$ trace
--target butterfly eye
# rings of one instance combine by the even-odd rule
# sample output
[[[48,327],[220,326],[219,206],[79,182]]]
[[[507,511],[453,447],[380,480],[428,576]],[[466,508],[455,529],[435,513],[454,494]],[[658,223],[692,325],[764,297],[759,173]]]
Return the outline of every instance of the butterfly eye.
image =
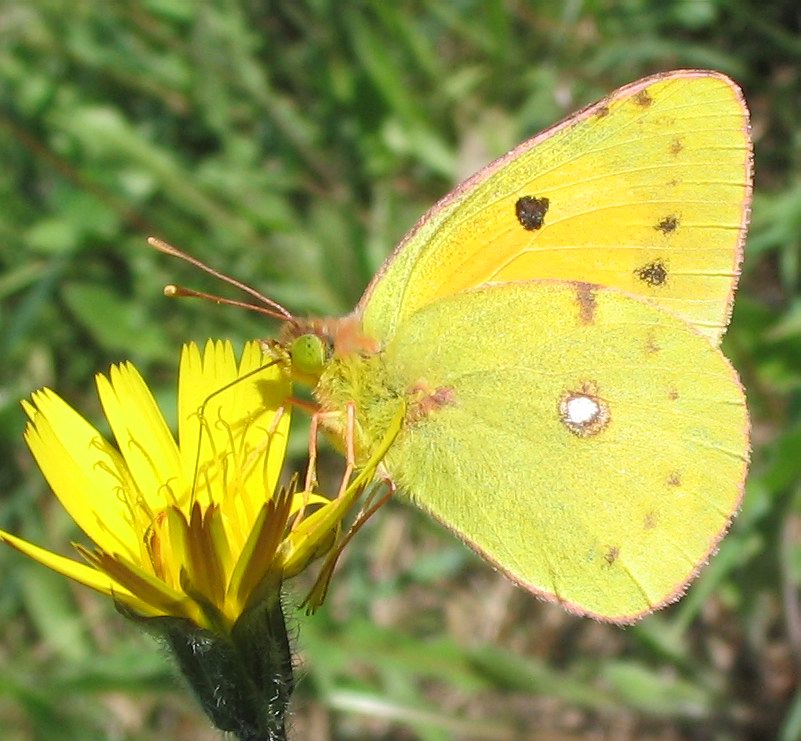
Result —
[[[293,367],[296,371],[310,375],[320,375],[327,361],[329,355],[326,344],[317,334],[305,334],[295,339],[291,346],[290,355]]]

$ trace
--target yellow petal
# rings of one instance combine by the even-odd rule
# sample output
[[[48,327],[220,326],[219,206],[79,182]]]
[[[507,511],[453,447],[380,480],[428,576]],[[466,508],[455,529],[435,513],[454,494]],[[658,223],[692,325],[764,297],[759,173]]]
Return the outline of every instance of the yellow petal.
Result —
[[[267,452],[267,461],[261,474],[262,480],[249,482],[259,490],[275,491],[285,461],[292,407],[288,403],[292,390],[291,384],[279,365],[275,364],[259,372],[255,377],[255,387],[258,393],[258,402],[264,410],[260,424],[261,430],[256,426],[250,430],[251,437],[247,442],[254,447],[260,444],[258,433],[272,431]],[[245,345],[239,371],[240,377],[266,364],[266,359],[259,343],[252,342]],[[280,417],[276,420],[276,414],[280,411]]]
[[[221,393],[221,389],[236,378],[233,348],[229,342],[214,342],[209,340],[202,354],[193,342],[183,347],[179,370],[178,411],[178,433],[179,445],[187,474],[192,477],[198,458],[198,444],[210,457],[209,427],[214,428],[217,418],[215,413],[219,408],[219,402],[212,407],[215,398]],[[203,433],[205,441],[200,434],[201,414],[205,423]]]
[[[180,498],[188,488],[183,477],[183,469],[177,445],[149,389],[135,367],[130,362],[111,367],[109,379],[99,373],[96,377],[98,391],[105,414],[113,431],[120,451],[130,471],[137,489],[153,513],[172,500],[168,492]],[[164,485],[169,484],[169,491]]]
[[[307,491],[296,492],[293,497],[290,515],[293,515],[303,507],[308,507],[319,504],[320,505],[325,505],[330,504],[333,500],[315,493]]]
[[[202,357],[195,346],[186,348],[182,356],[179,390],[179,438],[184,461],[194,476],[194,467],[199,463],[200,483],[206,483],[206,476],[213,487],[211,493],[198,489],[197,498],[203,504],[208,503],[204,496],[221,503],[225,495],[231,494],[253,500],[245,504],[244,510],[250,513],[250,520],[276,484],[284,458],[290,415],[289,409],[285,407],[278,419],[276,413],[290,395],[291,386],[277,366],[269,366],[257,342],[247,344],[238,367],[230,343],[208,342]],[[222,468],[212,469],[204,467],[212,461],[221,462],[223,457],[227,457],[225,469],[229,473],[227,478],[222,478]],[[266,493],[263,465],[265,458],[269,461],[269,476]],[[202,454],[196,454],[198,443]],[[201,414],[203,422],[201,435]]]
[[[212,548],[213,548],[220,565],[222,572],[227,577],[233,570],[233,555],[231,545],[226,531],[222,513],[219,507],[216,506],[212,509],[208,510],[206,516],[208,520],[207,525]]]
[[[141,568],[139,564],[115,554],[114,555],[98,550],[92,551],[76,545],[78,552],[99,570],[109,575],[115,583],[122,585],[127,592],[133,594],[142,602],[148,605],[151,613],[187,618],[200,624],[197,619],[199,612],[198,607],[182,593],[175,590],[159,579]]]
[[[49,551],[4,531],[0,531],[0,540],[32,559],[56,572],[96,591],[115,598],[140,614],[147,615],[155,614],[150,606],[140,600],[120,584],[116,582],[107,575],[85,564]]]
[[[87,536],[104,550],[138,553],[138,545],[130,513],[121,502],[123,483],[126,477],[118,454],[99,432],[51,390],[43,389],[33,393],[31,403],[22,402],[30,421],[25,430],[25,439],[45,478],[65,509]]]
[[[267,575],[271,572],[275,555],[281,544],[291,506],[291,496],[285,491],[263,505],[248,539],[240,554],[228,586],[227,600],[233,604],[235,612],[240,612],[247,606],[255,590],[262,585]],[[282,575],[280,569],[273,571],[273,575],[280,580]]]
[[[192,509],[189,522],[185,568],[191,579],[192,583],[211,603],[218,605],[222,603],[225,594],[226,584],[226,577],[212,538],[211,523],[217,511],[213,504],[204,514],[199,505],[195,505]]]

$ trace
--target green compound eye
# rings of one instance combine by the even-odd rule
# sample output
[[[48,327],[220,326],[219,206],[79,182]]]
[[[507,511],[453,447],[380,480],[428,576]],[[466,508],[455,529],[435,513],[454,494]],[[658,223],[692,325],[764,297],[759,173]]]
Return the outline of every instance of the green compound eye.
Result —
[[[319,336],[312,334],[307,334],[299,337],[293,341],[290,351],[291,360],[294,369],[304,374],[313,375],[320,375],[326,363],[326,345]]]

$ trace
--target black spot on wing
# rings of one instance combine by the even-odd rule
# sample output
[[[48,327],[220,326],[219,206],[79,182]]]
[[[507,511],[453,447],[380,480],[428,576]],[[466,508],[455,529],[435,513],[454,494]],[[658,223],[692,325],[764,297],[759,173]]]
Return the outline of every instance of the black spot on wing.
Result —
[[[678,217],[674,215],[669,215],[660,220],[655,226],[654,229],[661,232],[666,235],[673,233],[678,228],[679,222]]]
[[[634,271],[638,279],[652,287],[657,287],[662,286],[667,282],[668,272],[665,265],[662,261],[658,260],[644,265]]]
[[[546,197],[523,196],[516,201],[515,206],[515,212],[517,220],[524,229],[528,231],[532,231],[540,229],[543,225],[545,216],[547,214],[550,204],[550,200]]]

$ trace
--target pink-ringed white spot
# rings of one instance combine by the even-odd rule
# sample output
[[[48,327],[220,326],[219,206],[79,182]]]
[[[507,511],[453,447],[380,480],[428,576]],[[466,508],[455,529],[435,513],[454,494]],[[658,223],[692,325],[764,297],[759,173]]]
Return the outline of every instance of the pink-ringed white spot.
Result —
[[[581,391],[569,391],[562,396],[559,403],[559,413],[562,423],[574,434],[580,437],[588,437],[597,434],[605,428],[609,421],[609,410],[605,401],[595,395],[583,390]]]

